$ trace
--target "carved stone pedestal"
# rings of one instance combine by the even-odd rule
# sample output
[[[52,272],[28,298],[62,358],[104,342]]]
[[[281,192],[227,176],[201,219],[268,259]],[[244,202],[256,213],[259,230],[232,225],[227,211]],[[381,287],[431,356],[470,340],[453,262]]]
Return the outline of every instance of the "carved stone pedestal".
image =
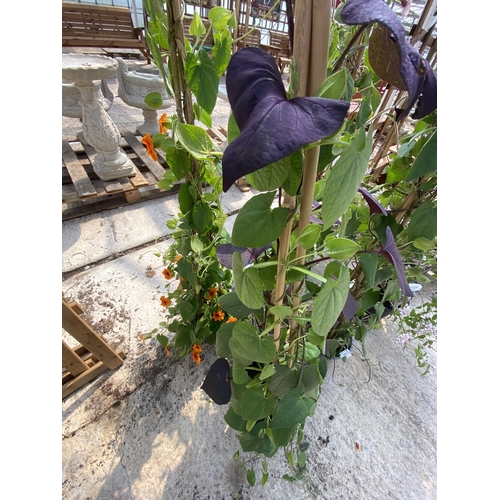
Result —
[[[73,82],[81,94],[82,116],[82,125],[83,137],[97,152],[93,165],[94,170],[101,179],[106,181],[135,175],[135,168],[133,163],[119,147],[120,134],[115,124],[103,108],[96,96],[93,80],[102,80],[112,77],[117,71],[117,62],[109,57],[81,54],[62,54],[62,79]]]

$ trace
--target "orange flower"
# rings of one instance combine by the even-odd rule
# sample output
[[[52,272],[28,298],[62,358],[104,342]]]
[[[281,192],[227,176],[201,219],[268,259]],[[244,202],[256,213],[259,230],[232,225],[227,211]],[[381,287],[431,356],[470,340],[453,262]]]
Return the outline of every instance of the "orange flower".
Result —
[[[192,349],[192,357],[194,361],[198,364],[200,364],[201,363],[201,359],[200,354],[202,351],[202,347],[197,344],[193,344]]]
[[[169,297],[161,296],[160,298],[162,306],[167,307],[171,304],[171,299],[167,298]]]
[[[170,356],[171,354],[170,349],[169,351],[168,346],[165,346],[165,352],[167,356]]]
[[[158,157],[156,151],[155,152],[153,141],[149,133],[148,133],[143,137],[142,142],[146,147],[147,149],[147,153],[153,160],[157,161]]]
[[[166,121],[167,123],[167,114],[165,113],[164,112],[158,121],[160,129],[160,134],[164,134],[167,130]]]
[[[231,323],[236,322],[239,320],[235,317],[231,317],[225,322],[227,323]]]
[[[140,334],[140,337],[143,344],[145,343],[145,336],[144,334]]]
[[[168,269],[164,269],[162,273],[164,275],[165,279],[170,280],[172,279],[172,275],[170,270]]]
[[[181,261],[182,256],[178,254],[178,256],[177,254],[173,260],[174,263],[177,263],[180,259]]]
[[[215,295],[216,297],[218,293],[218,289],[216,288],[209,288],[207,296],[208,300],[211,300]]]
[[[221,310],[217,311],[215,311],[212,316],[213,320],[216,321],[220,321],[224,320],[224,312]]]

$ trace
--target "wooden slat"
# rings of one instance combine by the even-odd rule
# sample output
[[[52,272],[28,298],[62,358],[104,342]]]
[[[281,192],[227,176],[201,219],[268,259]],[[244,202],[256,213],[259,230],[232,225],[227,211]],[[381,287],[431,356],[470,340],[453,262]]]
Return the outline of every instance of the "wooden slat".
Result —
[[[93,186],[84,169],[81,165],[76,155],[67,141],[62,140],[62,157],[69,174],[71,178],[76,191],[81,198],[96,196],[97,194]]]
[[[103,339],[96,335],[86,322],[81,319],[79,315],[74,312],[64,300],[62,300],[62,327],[78,341],[83,345],[110,369],[118,368],[124,361],[118,355]]]
[[[71,373],[74,377],[76,377],[88,369],[87,365],[69,346],[63,339],[62,344],[62,366]]]
[[[136,137],[129,133],[123,135],[123,137],[141,160],[145,163],[151,172],[153,173],[157,180],[162,180],[166,171],[159,163],[154,161],[148,156],[144,147],[136,138]]]
[[[127,176],[123,178],[106,181],[102,181],[104,186],[105,191],[110,194],[123,192],[125,190],[120,180],[124,178],[124,182],[129,183]],[[94,165],[95,158],[97,155],[97,151],[91,146],[87,144],[83,144],[86,153],[92,165]],[[133,189],[133,185],[129,184],[126,189]],[[134,165],[134,170],[138,170],[137,169]]]

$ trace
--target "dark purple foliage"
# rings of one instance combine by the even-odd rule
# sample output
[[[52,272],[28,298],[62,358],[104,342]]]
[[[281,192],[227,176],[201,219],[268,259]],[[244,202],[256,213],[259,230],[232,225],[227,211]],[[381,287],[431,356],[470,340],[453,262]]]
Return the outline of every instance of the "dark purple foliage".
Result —
[[[267,250],[272,247],[272,243],[263,247],[256,248],[252,248],[236,247],[230,244],[222,244],[217,247],[216,252],[216,256],[219,262],[227,268],[232,269],[232,257],[235,252],[240,252],[242,255],[242,261],[244,267],[251,263],[251,262],[255,262],[260,255]]]
[[[370,24],[376,22],[385,26],[391,33],[391,37],[395,44],[400,57],[400,73],[408,92],[408,101],[405,108],[396,110],[396,117],[398,121],[406,117],[417,102],[417,106],[412,118],[419,119],[437,109],[437,75],[428,62],[423,59],[416,49],[407,42],[404,28],[398,15],[382,0],[349,0],[341,12],[341,20],[348,25],[355,25]]]
[[[386,229],[386,241],[379,253],[388,260],[389,260],[396,270],[398,282],[404,295],[408,297],[412,297],[415,295],[410,288],[406,278],[403,262],[395,241],[392,231],[389,226]]]
[[[369,206],[371,215],[372,214],[376,213],[380,213],[384,215],[388,215],[386,210],[375,197],[372,196],[368,191],[363,188],[359,187],[358,192],[364,197],[366,201]]]
[[[231,396],[230,373],[230,366],[228,361],[224,358],[218,358],[211,366],[207,375],[201,387],[214,402],[219,405],[227,404],[230,400]]]
[[[334,134],[340,129],[349,108],[349,102],[315,97],[298,97],[288,100],[281,76],[273,57],[261,49],[250,47],[238,51],[233,55],[228,65],[226,81],[229,100],[235,120],[240,130],[240,135],[226,149],[222,158],[223,180],[223,190],[227,191],[237,179],[283,158],[306,145]]]

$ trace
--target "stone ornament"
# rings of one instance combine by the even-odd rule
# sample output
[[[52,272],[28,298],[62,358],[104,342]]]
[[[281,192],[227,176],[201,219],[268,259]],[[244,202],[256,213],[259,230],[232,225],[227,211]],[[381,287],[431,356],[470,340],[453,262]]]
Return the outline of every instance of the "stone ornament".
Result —
[[[169,95],[167,94],[163,80],[158,70],[154,72],[138,69],[130,70],[124,60],[120,58],[116,58],[118,65],[117,75],[118,83],[118,95],[127,105],[141,109],[143,113],[144,122],[136,128],[143,137],[147,132],[152,136],[159,133],[157,110],[151,109],[144,101],[147,95],[152,92],[158,92],[162,96],[163,104],[159,109],[165,109],[170,107],[172,103]]]
[[[102,180],[107,181],[135,175],[135,166],[119,146],[120,134],[115,124],[106,112],[96,94],[94,81],[108,79],[116,74],[118,63],[109,57],[83,54],[62,54],[62,78],[73,83],[81,94],[82,118],[82,129],[84,139],[98,152],[93,162],[93,168],[95,172]]]

